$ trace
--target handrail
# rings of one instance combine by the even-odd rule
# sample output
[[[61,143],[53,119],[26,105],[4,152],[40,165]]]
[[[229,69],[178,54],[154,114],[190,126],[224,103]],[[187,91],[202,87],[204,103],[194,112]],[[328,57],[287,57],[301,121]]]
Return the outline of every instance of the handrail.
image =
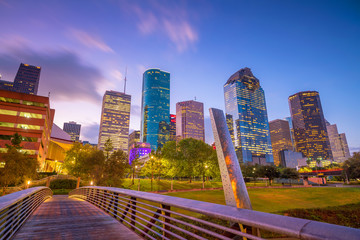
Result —
[[[49,188],[45,187],[35,187],[16,192],[0,197],[0,239],[10,239],[16,232],[25,222],[26,220],[38,206],[48,198],[52,196],[52,192]]]
[[[267,236],[278,237],[284,236],[301,239],[345,239],[349,240],[356,239],[360,239],[360,229],[357,229],[336,225],[267,213],[244,209],[223,205],[145,192],[116,188],[106,187],[89,186],[76,189],[69,193],[69,197],[80,198],[102,209],[131,229],[147,239],[206,239],[210,238],[221,239],[231,239],[235,236],[239,236],[245,239],[255,239],[260,240]],[[253,236],[250,229],[260,229],[261,236],[256,232]],[[198,214],[206,217],[198,218]]]

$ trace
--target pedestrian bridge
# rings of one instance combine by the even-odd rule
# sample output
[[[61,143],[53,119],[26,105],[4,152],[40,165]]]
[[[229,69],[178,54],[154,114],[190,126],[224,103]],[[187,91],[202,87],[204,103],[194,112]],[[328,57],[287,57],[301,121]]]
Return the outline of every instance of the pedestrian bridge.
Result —
[[[45,187],[35,187],[4,196],[0,198],[0,239],[156,239],[257,239],[342,239],[351,240],[360,239],[360,230],[336,225],[266,213],[222,205],[156,194],[116,188],[104,187],[84,187],[74,190],[67,196],[52,196],[52,191]]]

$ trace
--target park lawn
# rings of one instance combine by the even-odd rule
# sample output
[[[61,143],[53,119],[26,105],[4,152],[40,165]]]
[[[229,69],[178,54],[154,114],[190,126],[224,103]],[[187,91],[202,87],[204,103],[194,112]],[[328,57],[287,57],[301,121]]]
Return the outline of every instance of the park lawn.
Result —
[[[138,185],[140,181],[140,191],[151,191],[151,181],[150,179],[135,179],[134,184],[132,184],[132,180],[127,178],[128,179],[124,179],[123,183],[123,187],[127,189],[138,190]],[[202,189],[202,181],[192,181],[192,183],[189,183],[189,181],[178,181],[174,180],[173,183],[173,189],[175,190],[196,189]],[[153,182],[153,189],[152,191],[164,191],[171,190],[171,180],[165,180],[161,179],[160,181],[154,179]],[[208,181],[209,182],[205,182],[205,188],[218,188],[222,187],[222,182]]]
[[[251,201],[254,210],[265,212],[276,213],[290,209],[305,208],[319,208],[344,205],[347,204],[356,203],[360,202],[360,188],[342,188],[320,187],[311,187],[307,188],[286,188],[282,189],[276,188],[248,189],[248,191]],[[222,190],[213,190],[211,191],[178,192],[167,193],[166,195],[191,199],[221,204],[225,204],[224,196]]]

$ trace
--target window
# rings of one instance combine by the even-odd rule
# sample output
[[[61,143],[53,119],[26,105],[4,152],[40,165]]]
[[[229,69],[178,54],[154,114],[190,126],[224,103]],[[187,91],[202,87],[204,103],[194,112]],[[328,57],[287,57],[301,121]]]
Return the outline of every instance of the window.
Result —
[[[21,117],[32,118],[42,119],[42,114],[31,113],[27,112],[20,112],[20,115]]]
[[[23,124],[19,124],[18,123],[17,128],[28,129],[40,130],[40,126],[33,125]]]
[[[17,115],[17,111],[8,110],[2,109],[0,109],[0,114],[7,115],[16,116]]]
[[[0,127],[13,127],[16,125],[14,123],[2,122],[0,122]]]

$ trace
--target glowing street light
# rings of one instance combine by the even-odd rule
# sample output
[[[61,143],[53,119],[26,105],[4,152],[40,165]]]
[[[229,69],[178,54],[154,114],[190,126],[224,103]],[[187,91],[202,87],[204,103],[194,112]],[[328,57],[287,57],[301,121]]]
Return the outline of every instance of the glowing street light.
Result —
[[[93,181],[91,181],[90,183],[91,187],[93,185]]]

